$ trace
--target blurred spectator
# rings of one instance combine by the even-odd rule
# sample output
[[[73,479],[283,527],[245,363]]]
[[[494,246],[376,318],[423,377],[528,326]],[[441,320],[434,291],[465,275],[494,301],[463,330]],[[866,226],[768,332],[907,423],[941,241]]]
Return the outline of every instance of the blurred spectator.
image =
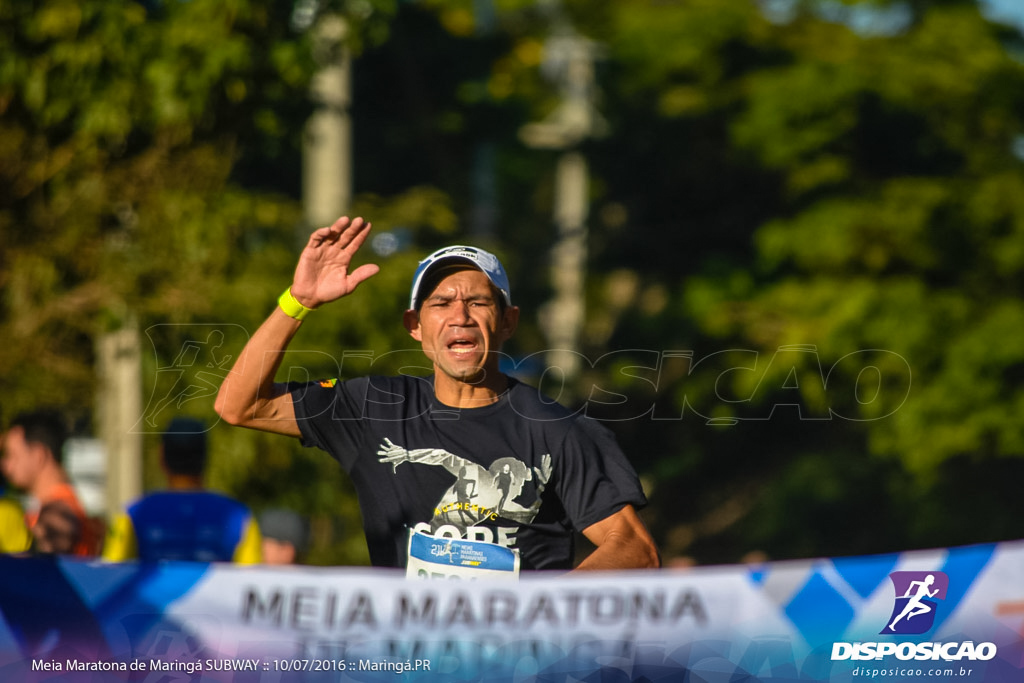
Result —
[[[664,568],[678,570],[686,570],[698,566],[696,559],[690,556],[680,555],[669,558],[664,565]]]
[[[751,565],[760,565],[768,563],[770,559],[767,553],[761,550],[756,549],[746,552],[740,559],[740,563]]]
[[[263,512],[258,519],[263,541],[263,559],[266,564],[278,565],[297,564],[303,561],[308,541],[308,526],[304,518],[295,512],[287,509],[271,509]]]
[[[67,432],[63,418],[56,411],[42,410],[19,415],[13,420],[3,439],[3,456],[0,464],[7,479],[12,485],[25,491],[32,498],[32,506],[26,516],[27,527],[34,532],[43,508],[51,503],[59,502],[75,517],[78,533],[73,545],[63,552],[80,556],[95,555],[98,541],[95,531],[68,478],[63,466],[63,453]]]
[[[228,496],[205,489],[203,475],[207,459],[206,426],[198,420],[178,417],[172,420],[162,435],[161,463],[166,475],[168,490],[147,494],[131,505],[112,523],[103,552],[103,558],[110,561],[138,559],[143,561],[174,560],[207,562],[224,561],[252,564],[262,561],[261,537],[257,523],[247,506]]]

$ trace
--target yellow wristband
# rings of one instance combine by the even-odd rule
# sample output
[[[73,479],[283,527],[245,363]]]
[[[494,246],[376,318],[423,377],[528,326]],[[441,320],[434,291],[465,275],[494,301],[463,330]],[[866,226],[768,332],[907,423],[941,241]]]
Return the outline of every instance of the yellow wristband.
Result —
[[[297,320],[303,320],[309,313],[315,309],[309,308],[300,303],[292,294],[289,286],[278,299],[278,305],[286,315]]]

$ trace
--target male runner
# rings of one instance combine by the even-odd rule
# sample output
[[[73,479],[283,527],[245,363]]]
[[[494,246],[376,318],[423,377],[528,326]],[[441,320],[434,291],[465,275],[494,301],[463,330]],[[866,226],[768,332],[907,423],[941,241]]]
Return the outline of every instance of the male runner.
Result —
[[[300,257],[291,287],[279,298],[279,304],[246,345],[219,391],[215,408],[230,423],[296,437],[331,454],[352,477],[359,499],[372,563],[377,566],[404,567],[410,532],[492,543],[519,552],[523,569],[570,569],[574,563],[573,535],[578,530],[597,547],[577,568],[594,569],[657,567],[660,563],[656,547],[635,509],[646,502],[635,472],[607,429],[540,396],[536,390],[499,371],[499,351],[516,329],[520,308],[513,306],[507,275],[497,257],[476,247],[457,246],[439,250],[423,261],[414,275],[410,305],[401,318],[410,336],[420,343],[434,370],[432,377],[363,377],[340,382],[332,379],[291,387],[273,381],[284,352],[307,316],[321,307],[351,295],[361,283],[379,271],[378,265],[352,266],[354,257],[369,234],[369,222],[345,217],[314,232]],[[476,481],[473,500],[460,500],[459,472]],[[331,307],[342,315],[344,301]]]

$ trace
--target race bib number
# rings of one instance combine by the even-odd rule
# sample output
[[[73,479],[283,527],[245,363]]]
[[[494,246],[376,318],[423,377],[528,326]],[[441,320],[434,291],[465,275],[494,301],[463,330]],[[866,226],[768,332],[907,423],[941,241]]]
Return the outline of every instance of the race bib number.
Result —
[[[483,578],[517,580],[520,569],[520,558],[517,550],[481,541],[433,537],[417,531],[410,531],[406,574],[407,578],[448,579],[474,579]]]

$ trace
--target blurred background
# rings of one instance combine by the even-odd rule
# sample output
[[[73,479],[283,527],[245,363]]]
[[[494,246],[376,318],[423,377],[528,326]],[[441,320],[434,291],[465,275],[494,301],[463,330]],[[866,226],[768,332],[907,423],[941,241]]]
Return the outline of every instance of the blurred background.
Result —
[[[210,484],[259,509],[286,506],[310,518],[312,564],[367,564],[353,489],[330,457],[292,441],[218,424],[212,398],[234,358],[286,287],[309,231],[347,213],[371,218],[376,236],[361,257],[383,267],[354,297],[310,317],[286,357],[282,379],[346,377],[425,364],[400,323],[415,262],[441,244],[469,242],[491,249],[505,261],[524,320],[507,352],[506,369],[610,426],[640,473],[651,502],[644,515],[667,560],[702,564],[873,553],[1024,538],[1024,6],[1012,0],[166,0],[0,0],[0,378],[3,424],[22,409],[58,405],[75,424],[68,464],[93,514],[104,520],[137,494],[163,485],[157,461],[158,431],[177,413],[198,417],[210,424]]]

